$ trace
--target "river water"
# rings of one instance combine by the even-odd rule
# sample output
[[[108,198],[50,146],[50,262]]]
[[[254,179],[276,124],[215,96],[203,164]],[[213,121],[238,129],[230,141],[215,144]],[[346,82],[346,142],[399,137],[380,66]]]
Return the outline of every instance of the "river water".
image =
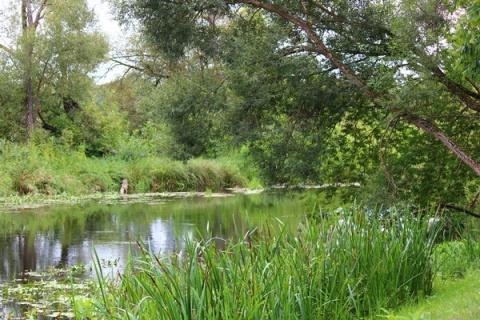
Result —
[[[0,213],[0,282],[10,281],[25,271],[42,271],[52,267],[63,268],[75,265],[83,265],[92,270],[95,252],[104,268],[122,268],[131,249],[136,247],[136,241],[140,240],[150,246],[154,252],[165,253],[182,250],[186,238],[215,237],[226,239],[240,237],[250,230],[283,223],[294,224],[301,220],[303,210],[301,201],[298,197],[275,193],[263,193],[251,195],[238,195],[226,197],[201,197],[165,198],[156,196],[137,201],[128,198],[107,202],[97,201],[73,205],[59,205]]]

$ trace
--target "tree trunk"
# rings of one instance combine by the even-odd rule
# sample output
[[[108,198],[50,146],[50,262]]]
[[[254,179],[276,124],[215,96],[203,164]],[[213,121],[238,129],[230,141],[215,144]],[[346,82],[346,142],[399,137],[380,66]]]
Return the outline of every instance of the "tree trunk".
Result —
[[[24,103],[25,112],[26,120],[26,136],[27,142],[30,138],[31,133],[34,128],[35,124],[34,105],[32,80],[31,75],[31,64],[27,61],[27,66],[25,70],[24,81],[25,96]]]
[[[24,105],[26,132],[26,140],[29,141],[31,133],[34,128],[36,120],[34,109],[33,82],[32,84],[32,67],[33,45],[31,37],[32,36],[30,28],[33,28],[33,20],[30,0],[22,0],[22,31],[26,39],[24,57],[25,61],[24,78],[24,88],[25,92]]]
[[[32,8],[31,0],[22,0],[21,10],[22,24],[22,30],[24,38],[24,84],[25,95],[24,102],[25,121],[26,133],[26,140],[29,141],[31,133],[35,126],[37,118],[37,111],[35,108],[35,99],[33,85],[33,64],[32,66],[34,47],[34,41],[36,29],[43,16],[43,12],[47,4],[48,0],[43,0],[40,5],[34,18]]]

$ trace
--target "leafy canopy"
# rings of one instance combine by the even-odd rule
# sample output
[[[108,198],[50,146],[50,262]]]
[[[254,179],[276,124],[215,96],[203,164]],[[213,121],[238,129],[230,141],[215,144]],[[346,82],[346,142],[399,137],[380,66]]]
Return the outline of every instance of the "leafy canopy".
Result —
[[[190,61],[202,56],[203,68],[219,70],[226,86],[224,103],[210,116],[223,115],[228,125],[223,129],[235,141],[245,143],[268,179],[277,182],[309,180],[329,182],[365,181],[382,173],[384,182],[376,188],[385,188],[397,198],[453,201],[473,196],[475,181],[480,174],[478,113],[480,109],[480,92],[474,67],[474,57],[460,43],[475,43],[475,33],[466,28],[475,24],[476,1],[457,2],[456,8],[445,2],[429,0],[378,1],[280,1],[270,2],[254,0],[220,1],[169,1],[119,0],[119,11],[125,19],[137,21],[148,41],[167,59],[175,61]],[[190,115],[180,118],[192,119]]]

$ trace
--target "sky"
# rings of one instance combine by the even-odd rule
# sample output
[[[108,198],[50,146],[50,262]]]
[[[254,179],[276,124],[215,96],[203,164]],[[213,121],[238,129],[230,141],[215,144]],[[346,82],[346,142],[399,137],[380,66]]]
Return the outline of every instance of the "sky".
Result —
[[[119,25],[115,22],[113,16],[110,12],[109,6],[107,2],[109,0],[86,0],[90,8],[93,8],[98,19],[101,30],[108,34],[114,39],[117,37],[120,37],[121,34]],[[0,0],[0,16],[2,11],[10,7],[12,2],[14,3],[20,0]],[[2,16],[0,23],[1,24],[4,20]]]
[[[121,40],[122,33],[119,24],[115,21],[113,16],[110,11],[111,11],[109,6],[106,0],[87,0],[89,7],[94,9],[96,15],[99,22],[99,25],[102,31],[108,35],[110,39],[114,41]]]
[[[107,35],[112,47],[120,45],[125,41],[124,37],[124,33],[118,23],[114,19],[114,17],[106,0],[87,0],[88,6],[94,9],[101,31]],[[111,69],[112,63],[106,63],[100,67],[94,76],[97,83],[99,84],[109,82],[122,75],[125,69],[118,67]]]

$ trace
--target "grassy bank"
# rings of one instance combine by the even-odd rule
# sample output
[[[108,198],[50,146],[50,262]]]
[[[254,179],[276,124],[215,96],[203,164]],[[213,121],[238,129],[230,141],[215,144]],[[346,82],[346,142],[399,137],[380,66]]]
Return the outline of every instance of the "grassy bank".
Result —
[[[431,319],[439,320],[453,319],[472,320],[480,318],[480,293],[479,289],[480,283],[480,246],[478,242],[478,230],[475,226],[475,222],[469,231],[465,234],[463,239],[459,240],[444,242],[435,246],[432,261],[435,267],[436,276],[433,288],[432,295],[416,304],[408,304],[397,310],[385,310],[382,315],[382,318],[397,320],[403,319],[418,320],[423,319],[427,320]]]
[[[417,304],[410,304],[396,311],[386,311],[379,318],[394,320],[450,320],[454,319],[469,320],[475,320],[480,319],[480,293],[478,288],[480,287],[480,270],[471,270],[463,277],[444,280],[439,279],[435,282],[433,295]]]
[[[383,308],[393,309],[431,293],[434,273],[431,259],[435,232],[429,231],[425,222],[411,219],[402,221],[392,215],[386,222],[376,219],[369,220],[365,214],[354,210],[342,216],[340,222],[336,216],[320,222],[308,219],[298,231],[280,225],[278,230],[271,229],[261,234],[253,230],[245,234],[242,242],[232,242],[226,239],[220,246],[218,241],[189,242],[185,251],[172,256],[158,256],[142,244],[143,256],[131,257],[125,271],[121,275],[105,276],[99,273],[100,287],[90,301],[77,306],[77,312],[86,318],[134,319],[359,319],[380,313]]]
[[[126,178],[129,182],[129,192],[192,191],[218,191],[228,187],[243,186],[245,181],[237,164],[231,161],[223,160],[214,161],[201,159],[191,160],[185,163],[163,158],[148,156],[128,159],[124,157],[113,155],[102,158],[90,158],[85,156],[85,152],[47,143],[26,145],[13,144],[2,142],[0,156],[1,167],[0,196],[9,196],[23,194],[34,194],[57,195],[61,194],[76,195],[82,195],[100,192],[119,192],[121,179]]]

